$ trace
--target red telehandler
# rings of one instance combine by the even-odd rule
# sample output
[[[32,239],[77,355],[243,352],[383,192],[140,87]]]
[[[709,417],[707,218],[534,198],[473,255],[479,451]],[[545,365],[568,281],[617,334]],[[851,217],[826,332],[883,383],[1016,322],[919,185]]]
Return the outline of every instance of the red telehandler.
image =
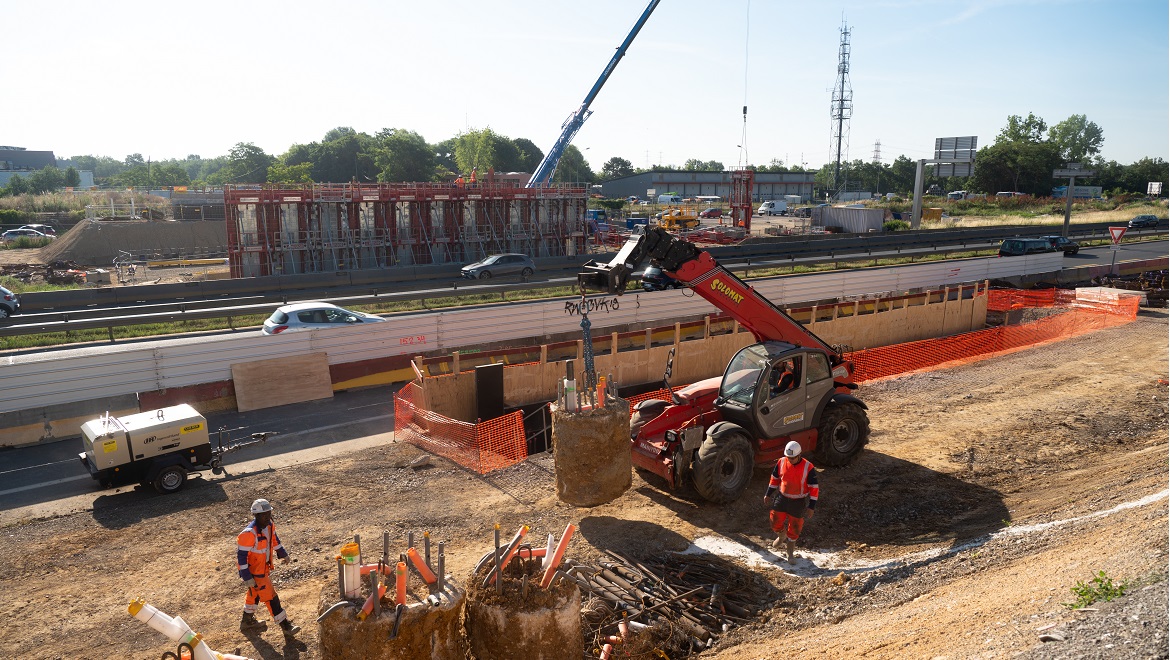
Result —
[[[609,264],[589,261],[578,275],[580,290],[622,295],[632,272],[647,260],[726,313],[754,335],[757,342],[736,352],[722,375],[671,392],[671,400],[646,400],[636,406],[631,419],[632,460],[635,466],[662,476],[675,489],[690,477],[700,495],[716,504],[736,500],[747,486],[754,465],[771,465],[782,456],[785,445],[795,439],[817,467],[846,465],[858,455],[868,439],[870,429],[865,404],[849,393],[858,388],[852,379],[853,363],[720,265],[708,252],[657,227],[632,236]]]

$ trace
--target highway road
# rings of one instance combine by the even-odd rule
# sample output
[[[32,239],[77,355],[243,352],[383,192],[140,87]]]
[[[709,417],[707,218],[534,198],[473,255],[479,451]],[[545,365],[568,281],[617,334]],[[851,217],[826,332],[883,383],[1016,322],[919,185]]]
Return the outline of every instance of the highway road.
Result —
[[[208,472],[189,481],[186,487],[213,489],[216,480],[237,479],[290,464],[323,460],[330,456],[390,441],[393,427],[393,394],[398,387],[382,387],[336,393],[332,399],[244,413],[226,412],[209,416],[209,427],[214,431],[224,427],[228,439],[246,439],[252,432],[277,431],[266,444],[252,446],[229,455],[225,460],[226,474],[215,476]],[[75,438],[52,443],[0,451],[0,525],[16,519],[98,508],[122,501],[157,496],[153,489],[131,486],[101,491],[77,458],[81,441]],[[1168,256],[1168,244],[1164,242],[1126,244],[1118,253],[1118,260],[1146,259]],[[1064,258],[1065,268],[1111,263],[1112,252],[1108,247],[1087,249]],[[65,352],[103,350],[107,347],[60,349]],[[151,341],[201,341],[200,336]],[[8,354],[9,359],[19,360],[19,354]]]

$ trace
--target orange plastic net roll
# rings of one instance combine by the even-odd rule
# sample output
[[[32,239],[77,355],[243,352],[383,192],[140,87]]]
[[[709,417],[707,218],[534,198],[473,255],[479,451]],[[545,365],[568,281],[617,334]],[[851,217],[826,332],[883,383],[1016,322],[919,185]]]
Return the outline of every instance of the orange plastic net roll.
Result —
[[[527,458],[527,446],[523,426],[522,414],[517,411],[477,424],[460,421],[417,407],[414,402],[418,394],[418,386],[412,383],[401,389],[395,396],[395,437],[482,474],[518,463]]]

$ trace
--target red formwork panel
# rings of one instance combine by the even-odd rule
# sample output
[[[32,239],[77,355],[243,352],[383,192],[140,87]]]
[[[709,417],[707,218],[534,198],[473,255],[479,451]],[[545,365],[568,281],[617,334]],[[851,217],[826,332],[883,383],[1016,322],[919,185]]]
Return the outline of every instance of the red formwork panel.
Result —
[[[227,186],[224,191],[230,267],[233,277],[336,271],[438,263],[466,263],[497,252],[523,252],[535,257],[557,256],[584,251],[586,190],[578,186],[554,186],[531,189],[485,182],[468,186],[436,183],[323,184],[268,186]]]

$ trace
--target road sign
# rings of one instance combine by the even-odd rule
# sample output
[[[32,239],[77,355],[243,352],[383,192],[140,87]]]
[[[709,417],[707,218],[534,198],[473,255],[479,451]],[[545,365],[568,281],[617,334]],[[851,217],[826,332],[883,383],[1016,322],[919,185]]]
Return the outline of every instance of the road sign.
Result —
[[[1053,178],[1084,177],[1090,177],[1095,176],[1096,172],[1094,170],[1072,169],[1057,169],[1053,171]]]
[[[1127,227],[1112,227],[1112,226],[1108,228],[1111,235],[1113,244],[1115,245],[1119,244],[1122,238],[1127,231]]]

